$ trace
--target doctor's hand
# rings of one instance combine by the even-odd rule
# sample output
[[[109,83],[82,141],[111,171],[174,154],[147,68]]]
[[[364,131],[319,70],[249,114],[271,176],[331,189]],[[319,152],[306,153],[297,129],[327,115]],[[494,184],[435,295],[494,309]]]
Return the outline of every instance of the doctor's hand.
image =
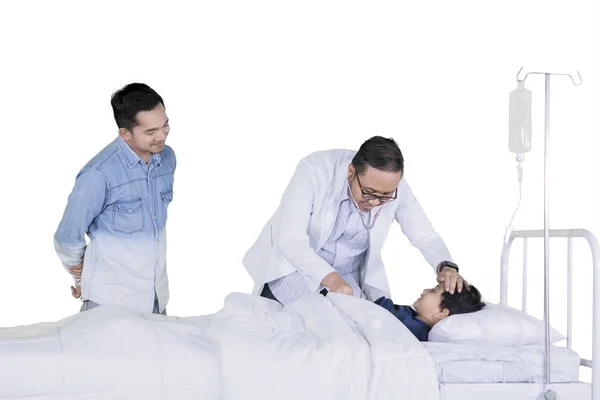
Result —
[[[469,285],[460,274],[453,268],[449,267],[445,267],[438,273],[437,280],[438,283],[443,283],[446,291],[453,294],[455,290],[460,293],[462,290],[464,285]]]
[[[351,286],[336,272],[332,272],[327,275],[323,279],[321,283],[328,288],[330,292],[338,293],[353,296],[353,290]]]

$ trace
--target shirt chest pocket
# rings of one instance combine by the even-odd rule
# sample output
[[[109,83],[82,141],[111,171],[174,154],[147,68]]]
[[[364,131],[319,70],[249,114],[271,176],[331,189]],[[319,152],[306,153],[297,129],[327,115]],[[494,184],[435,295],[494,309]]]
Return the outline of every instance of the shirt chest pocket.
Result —
[[[141,197],[130,200],[122,200],[114,202],[114,222],[113,229],[118,232],[126,234],[130,234],[144,230],[144,222],[143,205]]]
[[[161,191],[161,197],[166,208],[170,204],[173,199],[173,190],[169,189],[170,190]]]

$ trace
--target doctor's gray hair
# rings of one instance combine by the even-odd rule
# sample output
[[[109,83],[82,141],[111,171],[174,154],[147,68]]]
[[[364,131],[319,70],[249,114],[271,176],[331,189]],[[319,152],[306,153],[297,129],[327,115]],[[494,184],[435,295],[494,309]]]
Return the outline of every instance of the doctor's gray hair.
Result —
[[[354,157],[352,163],[358,175],[362,174],[369,166],[378,170],[389,172],[404,172],[404,159],[401,151],[393,138],[386,138],[379,136],[374,136],[363,143]]]

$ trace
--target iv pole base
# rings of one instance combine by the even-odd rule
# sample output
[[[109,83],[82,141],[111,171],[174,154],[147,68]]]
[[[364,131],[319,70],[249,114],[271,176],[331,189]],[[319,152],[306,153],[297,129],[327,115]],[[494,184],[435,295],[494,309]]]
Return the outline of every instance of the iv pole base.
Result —
[[[542,400],[557,400],[557,393],[549,389],[543,394],[543,396],[539,399]]]

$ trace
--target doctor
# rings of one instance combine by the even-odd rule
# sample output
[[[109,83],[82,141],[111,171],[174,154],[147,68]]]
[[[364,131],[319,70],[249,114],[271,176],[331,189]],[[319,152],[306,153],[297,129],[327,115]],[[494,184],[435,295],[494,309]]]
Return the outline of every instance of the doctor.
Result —
[[[453,263],[447,247],[432,226],[403,176],[404,162],[402,153],[394,140],[376,136],[364,142],[358,151],[334,150],[316,152],[302,159],[284,193],[278,209],[263,229],[257,240],[244,256],[243,264],[255,282],[254,293],[287,304],[309,294],[328,291],[360,297],[373,301],[383,296],[390,297],[390,289],[381,255],[381,251],[394,218],[412,245],[419,249],[436,274],[438,282],[444,282],[446,291],[462,290],[464,282],[457,265]]]

